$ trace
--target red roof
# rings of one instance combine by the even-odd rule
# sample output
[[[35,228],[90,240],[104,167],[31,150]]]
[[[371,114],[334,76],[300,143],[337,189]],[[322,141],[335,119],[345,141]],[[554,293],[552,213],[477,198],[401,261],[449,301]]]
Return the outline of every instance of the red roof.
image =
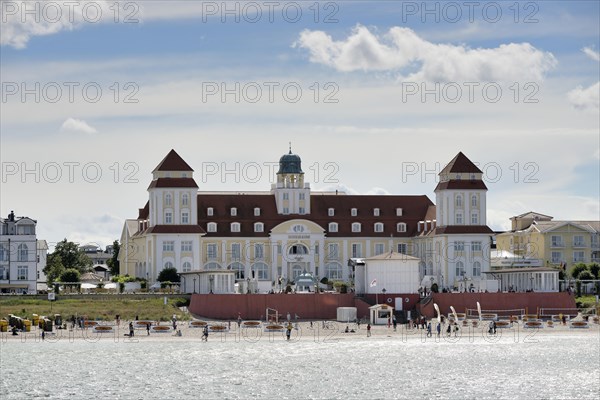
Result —
[[[144,220],[148,219],[149,215],[149,201],[147,201],[144,207],[144,208],[139,209],[138,219]]]
[[[193,169],[172,149],[159,164],[154,171],[193,171]]]
[[[436,235],[443,234],[494,234],[493,230],[487,226],[475,225],[448,225],[450,226],[436,227],[435,232]]]
[[[487,190],[485,183],[481,180],[453,180],[455,179],[443,182],[439,182],[434,191],[441,190],[449,189],[464,190]]]
[[[198,186],[193,178],[159,178],[152,181],[148,188],[148,189],[153,188],[198,188]]]
[[[460,151],[448,164],[440,173],[439,175],[451,173],[481,173],[483,172]]]
[[[168,234],[201,234],[206,233],[204,229],[198,225],[155,225],[155,226],[148,228],[145,233],[150,234],[150,233],[161,234],[165,233]]]

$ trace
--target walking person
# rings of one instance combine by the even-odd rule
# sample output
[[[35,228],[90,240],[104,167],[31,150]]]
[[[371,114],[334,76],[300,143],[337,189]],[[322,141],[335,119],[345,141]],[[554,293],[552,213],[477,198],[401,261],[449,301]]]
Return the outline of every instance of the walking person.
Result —
[[[292,326],[292,324],[290,323],[288,323],[286,331],[286,340],[289,341],[291,336]]]
[[[129,336],[132,337],[134,336],[134,331],[133,322],[130,322],[129,325],[129,332],[130,332]]]
[[[45,339],[45,330],[42,330],[42,335],[41,333],[42,341],[46,340]]]
[[[392,320],[394,332],[398,331],[397,330],[397,323],[396,316],[394,315]]]
[[[449,323],[447,328],[446,331],[448,337],[452,336],[451,335],[451,323]]]
[[[369,322],[367,325],[367,337],[370,337],[371,335],[371,326]]]
[[[202,340],[207,342],[209,333],[208,326],[206,325],[203,330],[203,333]]]
[[[149,337],[150,333],[150,327],[151,323],[149,321],[146,325],[147,334]]]
[[[438,321],[436,329],[437,331],[437,336],[439,339],[441,332],[441,323],[439,322]]]
[[[432,330],[431,332],[432,328],[431,323],[430,321],[427,326],[427,337],[431,337],[432,335]]]

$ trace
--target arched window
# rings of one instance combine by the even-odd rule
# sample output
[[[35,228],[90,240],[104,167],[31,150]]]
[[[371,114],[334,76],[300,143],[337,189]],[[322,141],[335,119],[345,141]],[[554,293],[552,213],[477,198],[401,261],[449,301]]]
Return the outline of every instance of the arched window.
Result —
[[[169,261],[167,261],[166,263],[165,261],[164,268],[164,269],[169,268],[173,268],[173,263]]]
[[[420,263],[419,261],[419,269],[420,279],[422,279],[426,274],[427,276],[426,266],[425,262],[421,261]]]
[[[0,267],[0,280],[8,280],[9,278],[9,270],[7,267],[1,266]]]
[[[170,206],[172,205],[172,198],[171,194],[166,194],[165,197],[165,205]]]
[[[462,207],[462,195],[457,195],[456,198],[456,206],[458,207]]]
[[[352,232],[361,232],[361,224],[357,222],[353,223],[352,224],[351,229],[352,227]]]
[[[205,263],[204,269],[207,270],[216,270],[221,269],[221,265],[219,263],[215,262],[210,262],[206,264]]]
[[[27,245],[23,243],[18,246],[17,262],[18,261],[28,261],[28,247]]]
[[[465,271],[464,264],[462,261],[457,261],[456,264],[456,279],[460,279],[461,277],[465,275]]]
[[[334,222],[330,222],[332,223],[329,223],[329,232],[338,232],[338,224]]]
[[[330,262],[325,265],[325,269],[326,277],[330,280],[339,280],[343,279],[342,272],[342,265],[336,262]]]
[[[213,222],[209,222],[207,225],[207,231],[210,232],[217,232],[217,224]]]
[[[398,223],[397,226],[397,232],[406,232],[406,223]]]
[[[230,224],[231,230],[231,232],[240,232],[241,228],[241,227],[240,223],[236,222],[234,222]]]
[[[261,222],[258,222],[254,223],[254,232],[264,232],[264,224]]]
[[[471,206],[473,207],[477,207],[477,197],[474,193],[471,197]]]
[[[187,206],[189,202],[189,198],[188,194],[183,194],[182,197],[182,205]]]
[[[267,264],[266,264],[262,262],[258,262],[258,263],[253,264],[252,269],[254,272],[254,277],[259,280],[268,280],[269,278],[269,270]]]
[[[292,278],[294,281],[296,280],[298,276],[302,274],[302,267],[299,265],[294,265],[292,269]]]
[[[380,222],[378,222],[374,224],[374,231],[380,233],[384,231],[384,224]]]
[[[433,275],[433,264],[430,260],[428,264],[427,263],[426,275]]]
[[[183,272],[187,272],[191,271],[191,263],[189,262],[184,262],[182,266],[182,270]]]
[[[477,261],[476,260],[473,264],[473,274],[471,274],[475,277],[477,277],[481,276],[481,263]]]
[[[235,276],[236,280],[240,280],[245,279],[245,269],[243,264],[238,262],[234,262],[229,265],[228,268],[229,269],[235,272]]]
[[[289,248],[289,254],[294,255],[304,255],[308,254],[308,250],[307,247],[301,244],[295,244]]]

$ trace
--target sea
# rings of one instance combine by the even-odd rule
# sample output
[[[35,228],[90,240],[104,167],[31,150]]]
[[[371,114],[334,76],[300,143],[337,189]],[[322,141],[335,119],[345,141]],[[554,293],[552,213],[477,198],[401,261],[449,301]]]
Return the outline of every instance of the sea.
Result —
[[[473,334],[460,337],[426,337],[422,334],[392,333],[367,337],[363,334],[312,335],[294,331],[290,342],[282,335],[269,336],[260,334],[244,337],[233,335],[212,335],[207,342],[184,337],[152,338],[103,338],[99,340],[37,340],[0,340],[0,399],[245,399],[254,398],[279,399],[595,399],[600,398],[600,330],[536,334],[532,332],[505,332],[495,336]]]

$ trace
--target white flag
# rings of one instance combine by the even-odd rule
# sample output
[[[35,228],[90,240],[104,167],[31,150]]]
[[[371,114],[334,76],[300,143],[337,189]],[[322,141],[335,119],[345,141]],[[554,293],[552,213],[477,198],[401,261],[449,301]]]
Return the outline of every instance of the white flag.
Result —
[[[377,280],[375,279],[373,279],[370,284],[370,287],[374,287],[377,286]]]

